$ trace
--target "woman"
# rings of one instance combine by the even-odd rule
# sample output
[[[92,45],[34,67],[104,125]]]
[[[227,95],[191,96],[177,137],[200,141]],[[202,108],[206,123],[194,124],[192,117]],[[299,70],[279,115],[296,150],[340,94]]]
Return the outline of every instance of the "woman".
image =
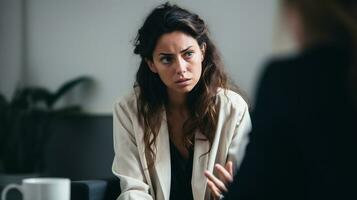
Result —
[[[357,177],[357,161],[356,157],[357,147],[357,97],[357,0],[283,0],[284,15],[293,37],[299,47],[300,52],[292,57],[273,60],[267,67],[263,75],[258,92],[256,106],[253,117],[253,129],[245,158],[234,182],[230,188],[230,193],[226,195],[227,199],[298,199],[357,199],[356,183]]]
[[[238,167],[241,161],[247,141],[246,135],[251,129],[250,117],[247,104],[240,95],[228,89],[226,76],[217,50],[208,35],[208,31],[205,23],[199,16],[177,6],[166,3],[156,8],[151,12],[138,32],[136,40],[134,53],[140,55],[141,61],[136,77],[136,85],[132,94],[115,104],[114,115],[114,140],[115,156],[113,164],[113,173],[120,178],[122,192],[118,199],[156,199],[160,200],[189,199],[201,200],[210,198],[217,199],[221,198],[221,193],[227,190],[227,186],[233,179],[232,173],[234,168]]]

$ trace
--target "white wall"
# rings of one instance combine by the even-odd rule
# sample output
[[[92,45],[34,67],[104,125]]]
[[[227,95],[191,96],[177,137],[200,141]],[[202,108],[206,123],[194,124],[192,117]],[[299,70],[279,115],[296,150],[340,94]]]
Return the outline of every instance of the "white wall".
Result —
[[[5,95],[7,99],[11,98],[13,91],[16,86],[20,85],[22,77],[23,52],[22,39],[22,33],[23,28],[22,19],[22,0],[0,0],[0,89],[1,93]]]
[[[75,97],[71,98],[76,102],[80,101],[87,111],[98,113],[111,113],[112,105],[117,97],[127,94],[132,89],[135,73],[138,67],[139,58],[132,53],[133,49],[132,42],[135,37],[137,29],[141,26],[144,19],[151,9],[163,1],[149,0],[27,0],[25,16],[26,30],[25,78],[28,85],[44,85],[55,90],[60,84],[69,79],[81,75],[89,75],[95,78],[95,86],[88,93],[81,93],[83,98]],[[221,51],[229,75],[253,98],[256,79],[263,62],[272,51],[272,44],[274,21],[276,14],[276,0],[228,0],[224,1],[216,0],[177,0],[172,2],[196,12],[203,17],[209,26],[213,39]],[[16,82],[15,78],[8,77],[11,81]],[[5,69],[6,71],[18,72],[15,70]],[[17,51],[10,54],[17,55]],[[0,55],[0,61],[4,55]]]

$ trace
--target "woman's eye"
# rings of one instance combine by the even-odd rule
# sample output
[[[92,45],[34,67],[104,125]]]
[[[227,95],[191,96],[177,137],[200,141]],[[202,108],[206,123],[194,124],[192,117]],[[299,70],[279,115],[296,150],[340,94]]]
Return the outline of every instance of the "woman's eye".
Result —
[[[161,57],[160,60],[163,64],[170,64],[172,60],[172,58],[170,57]]]
[[[194,52],[193,51],[189,51],[185,53],[185,56],[189,58],[193,56]]]

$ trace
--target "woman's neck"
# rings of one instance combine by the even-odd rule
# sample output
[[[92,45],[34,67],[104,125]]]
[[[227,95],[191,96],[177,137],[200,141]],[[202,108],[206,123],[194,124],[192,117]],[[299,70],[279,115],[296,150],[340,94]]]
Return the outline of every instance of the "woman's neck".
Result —
[[[181,93],[173,92],[168,91],[168,105],[167,105],[169,110],[172,111],[185,110],[187,109],[186,102],[187,94]]]

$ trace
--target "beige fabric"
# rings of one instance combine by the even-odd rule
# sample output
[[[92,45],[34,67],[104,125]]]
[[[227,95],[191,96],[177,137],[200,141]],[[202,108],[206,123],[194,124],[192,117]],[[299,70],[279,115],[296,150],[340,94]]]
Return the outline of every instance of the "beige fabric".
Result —
[[[157,156],[153,170],[149,172],[144,151],[143,130],[138,121],[137,116],[137,101],[135,92],[117,102],[114,107],[113,117],[114,131],[114,144],[115,156],[112,168],[114,174],[120,178],[120,183],[122,192],[118,198],[120,200],[140,199],[169,200],[171,177],[170,150],[169,145],[168,127],[165,113],[161,126],[157,140]],[[210,153],[205,154],[209,149],[209,142],[204,140],[204,136],[198,131],[195,135],[195,141],[192,180],[192,191],[195,200],[205,200],[209,199],[209,192],[207,186],[207,181],[204,175],[205,170],[213,171],[214,164],[218,163],[224,165],[227,160],[232,160],[236,169],[240,164],[244,154],[245,148],[248,142],[248,134],[251,129],[251,123],[247,105],[240,95],[232,91],[220,89],[218,93],[217,104],[219,111],[218,125]]]

